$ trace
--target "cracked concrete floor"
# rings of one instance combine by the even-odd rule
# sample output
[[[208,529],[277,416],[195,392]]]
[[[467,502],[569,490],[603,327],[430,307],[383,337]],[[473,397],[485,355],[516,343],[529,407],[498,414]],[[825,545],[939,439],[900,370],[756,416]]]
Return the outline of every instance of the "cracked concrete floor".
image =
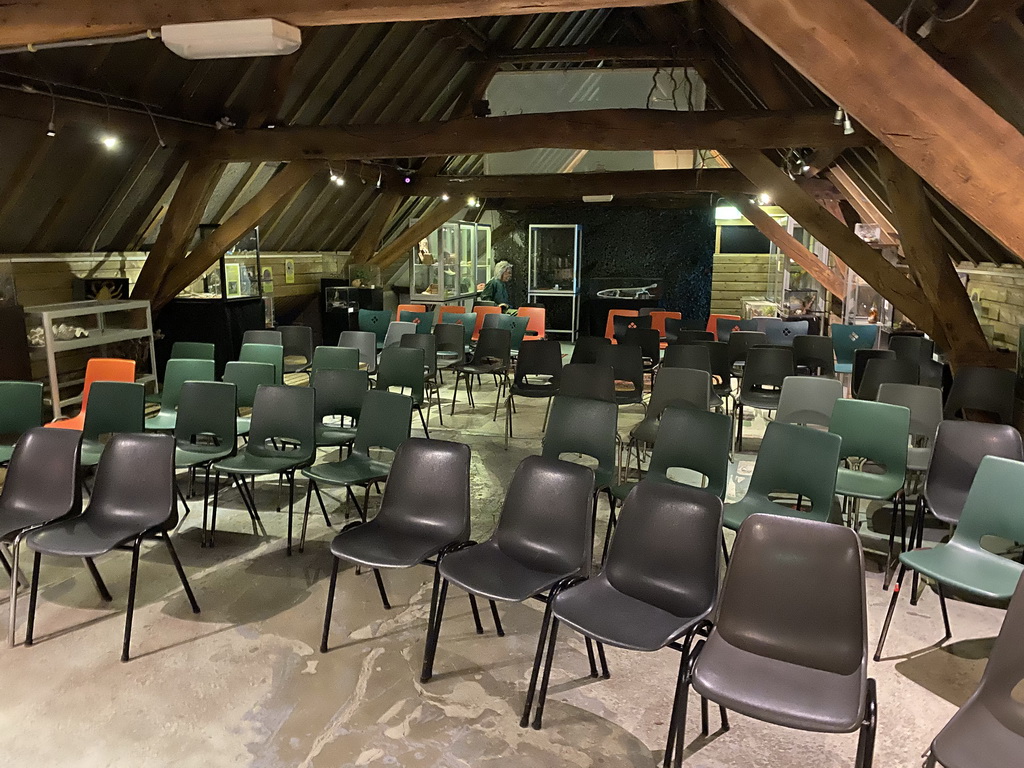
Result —
[[[371,576],[346,567],[340,573],[329,654],[318,653],[330,565],[328,546],[332,534],[318,513],[311,516],[306,552],[284,555],[285,513],[275,513],[276,486],[261,482],[257,496],[270,536],[254,537],[235,492],[224,492],[216,548],[200,549],[196,509],[178,534],[177,547],[203,611],[192,616],[165,552],[153,544],[143,554],[131,662],[118,662],[130,555],[116,552],[97,561],[115,600],[104,605],[79,563],[47,558],[43,563],[35,647],[0,648],[0,752],[9,766],[310,766],[334,768],[345,766],[655,766],[661,759],[678,657],[673,650],[644,655],[609,649],[611,680],[590,679],[582,639],[565,630],[560,637],[543,731],[520,728],[518,723],[541,615],[539,603],[500,607],[507,637],[497,639],[485,610],[483,636],[476,636],[465,594],[451,590],[432,682],[418,683],[432,571],[425,567],[384,574],[394,608],[383,610]],[[878,681],[880,715],[875,765],[887,768],[918,766],[929,741],[974,689],[1002,619],[1002,611],[959,602],[949,605],[955,638],[940,649],[933,644],[942,635],[937,599],[927,590],[916,609],[903,602],[887,644],[886,659],[869,670]],[[479,393],[475,413],[462,398],[442,429],[431,414],[432,437],[465,441],[472,446],[474,537],[484,539],[494,527],[504,489],[521,457],[538,451],[544,401],[521,401],[511,448],[503,450],[501,419],[491,422],[494,389],[488,383]],[[687,734],[689,767],[774,766],[827,768],[852,765],[856,737],[808,734],[770,727],[733,714],[731,731],[700,741],[697,710],[692,699]],[[869,561],[869,641],[875,642],[890,594],[882,591],[877,558]],[[740,494],[754,456],[738,455],[731,494]],[[620,432],[641,417],[636,406],[622,409]],[[344,522],[346,506],[335,503],[331,515],[336,530]],[[764,424],[756,420],[747,430],[751,449]],[[18,626],[20,644],[27,601],[22,601]]]

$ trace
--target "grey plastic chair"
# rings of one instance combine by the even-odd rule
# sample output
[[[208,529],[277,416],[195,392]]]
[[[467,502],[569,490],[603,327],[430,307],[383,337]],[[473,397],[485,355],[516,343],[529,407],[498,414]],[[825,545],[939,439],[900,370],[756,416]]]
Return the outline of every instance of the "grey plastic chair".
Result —
[[[611,340],[603,336],[581,336],[576,339],[570,360],[570,364],[596,364],[598,350],[611,345]]]
[[[652,373],[659,365],[661,361],[660,335],[656,329],[650,328],[630,328],[624,334],[621,344],[628,346],[637,346],[641,349],[643,360],[643,365],[645,373]]]
[[[684,323],[687,321],[678,321],[671,318],[666,318],[666,335],[669,346],[678,344],[683,345],[693,344],[704,341],[715,341],[715,335],[710,331],[699,329],[691,329],[680,327],[676,330],[673,337],[672,328],[677,323]]]
[[[25,432],[14,447],[0,496],[0,541],[9,542],[12,563],[2,560],[11,577],[8,645],[13,647],[15,642],[16,610],[20,576],[19,563],[21,542],[31,531],[56,520],[80,514],[82,506],[80,459],[82,433],[76,430],[48,429],[37,426]]]
[[[792,349],[774,347],[757,347],[748,351],[739,393],[735,400],[736,452],[742,451],[742,437],[743,411],[744,407],[772,411],[778,409],[783,383],[786,378],[795,375]],[[734,333],[732,339],[739,335]]]
[[[339,567],[341,560],[372,568],[385,610],[391,607],[380,571],[384,568],[408,568],[422,563],[435,566],[434,581],[440,580],[436,566],[446,554],[467,544],[470,532],[470,447],[461,443],[413,438],[402,443],[396,451],[378,513],[372,521],[349,524],[331,542],[332,568],[320,652],[327,653],[331,618]]]
[[[451,413],[454,414],[457,398],[459,381],[464,379],[466,386],[467,398],[471,407],[475,407],[473,392],[472,377],[490,375],[494,377],[497,391],[494,410],[494,419],[496,419],[499,402],[502,395],[508,388],[508,372],[511,361],[511,333],[505,328],[481,328],[478,342],[471,360],[451,367],[456,371],[456,376]]]
[[[712,392],[710,374],[706,371],[687,368],[662,368],[656,377],[650,401],[644,419],[630,430],[628,450],[636,452],[638,468],[640,463],[640,446],[653,445],[659,433],[662,414],[669,405],[685,406],[705,411],[711,410]]]
[[[949,419],[961,417],[963,409],[983,411],[998,417],[1002,424],[1013,424],[1015,374],[1013,370],[966,366],[957,370],[945,406],[945,418]]]
[[[613,503],[610,491],[616,476],[617,406],[606,401],[571,397],[562,393],[554,398],[547,427],[542,442],[542,456],[557,460],[564,454],[580,454],[598,461],[594,491],[596,508],[596,494],[602,490],[609,490],[609,499]]]
[[[84,422],[81,461],[82,467],[95,467],[105,449],[104,436],[120,433],[137,433],[145,431],[145,389],[142,384],[122,382],[97,381],[91,385],[89,403]]]
[[[664,352],[661,364],[662,369],[669,368],[687,368],[706,371],[711,374],[710,352],[707,346],[700,344],[685,344],[677,343],[669,346]]]
[[[639,347],[618,344],[599,349],[597,355],[597,364],[613,367],[616,384],[615,399],[619,405],[638,404],[643,403],[644,383],[645,375],[642,351]],[[626,318],[634,320],[638,318]]]
[[[431,333],[418,333],[404,336],[399,343],[400,348],[417,349],[422,350],[424,358],[423,374],[429,411],[429,402],[436,401],[438,412],[439,422],[443,427],[443,418],[438,369],[437,337]]]
[[[308,372],[312,363],[314,353],[312,331],[311,327],[299,325],[279,326],[278,330],[281,334],[284,358],[301,358],[301,362],[293,359],[284,363],[284,373]]]
[[[177,341],[173,343],[169,359],[192,359],[215,360],[215,344],[211,343],[181,341]]]
[[[438,565],[439,577],[432,595],[421,681],[426,682],[431,679],[449,583],[453,584],[472,594],[492,601],[492,613],[499,636],[503,633],[493,601],[522,602],[532,597],[547,603],[541,630],[541,642],[545,640],[551,613],[551,599],[575,576],[588,575],[592,557],[592,533],[589,502],[594,482],[593,472],[583,466],[536,456],[528,456],[518,466],[510,484],[494,534],[488,541],[446,555]],[[529,711],[529,700],[523,716]]]
[[[268,363],[274,366],[275,372],[275,383],[279,385],[283,383],[284,359],[283,346],[257,343],[247,343],[242,345],[239,355],[239,362],[251,362]]]
[[[825,376],[832,377],[836,374],[834,349],[831,339],[823,336],[801,335],[793,339],[794,362],[798,372],[805,372],[809,375]]]
[[[858,388],[855,392],[855,398],[865,400],[877,400],[879,388],[885,383],[911,385],[917,385],[919,381],[920,368],[918,363],[906,360],[881,358],[868,360]]]
[[[415,334],[417,331],[417,324],[412,322],[393,321],[389,325],[383,343],[383,348],[398,344],[403,336],[409,334]]]
[[[918,336],[900,334],[890,336],[887,347],[896,354],[897,359],[909,361],[915,363],[921,363],[932,360],[934,354],[935,346],[933,341],[923,336]]]
[[[372,375],[376,369],[376,335],[370,331],[342,331],[339,337],[337,347],[351,347],[359,350],[359,362]]]
[[[853,361],[851,373],[851,392],[856,393],[859,391],[862,379],[866,370],[869,361],[877,359],[895,359],[895,353],[887,349],[855,349],[853,357]]]
[[[552,399],[560,390],[563,367],[560,342],[552,339],[541,339],[524,345],[519,354],[512,383],[505,404],[505,445],[506,451],[512,431],[515,408],[514,397],[529,399],[544,398],[548,401],[542,430],[546,429]]]
[[[706,341],[700,343],[708,349],[710,360],[712,376],[718,379],[718,383],[713,383],[714,392],[724,399],[732,395],[732,367],[729,361],[729,354],[728,343],[721,341]]]
[[[251,409],[254,405],[257,390],[262,386],[274,386],[277,380],[275,367],[269,363],[231,361],[226,364],[222,380],[227,383],[235,384],[236,390],[236,403],[238,409],[245,408]],[[251,423],[251,416],[236,416],[236,431],[239,436],[244,436],[248,435]]]
[[[1024,676],[1024,607],[1024,579],[1020,579],[1003,621],[978,688],[934,739],[925,763],[925,768],[934,768],[938,762],[946,768],[1001,768],[1018,763],[1024,751],[1024,712],[1019,701],[1013,694],[1013,689]]]
[[[361,412],[362,404],[368,390],[369,379],[366,371],[347,369],[343,370],[315,370],[311,384],[316,392],[315,405],[315,442],[317,447],[339,447],[349,445],[354,441],[357,428],[344,426],[343,420],[347,418],[357,423]],[[325,423],[328,418],[342,420],[339,424]]]
[[[419,415],[425,436],[429,439],[429,431],[427,423],[432,402],[425,395],[425,382],[424,378],[425,358],[424,349],[406,347],[399,344],[385,347],[382,351],[378,364],[378,372],[375,388],[379,390],[388,390],[392,387],[398,387],[403,394],[411,396],[416,410]],[[425,401],[429,407],[425,416],[421,407]]]
[[[767,723],[805,731],[840,734],[859,731],[856,768],[872,767],[877,717],[876,685],[867,675],[867,631],[864,558],[858,535],[848,528],[815,521],[757,515],[747,520],[739,531],[717,609],[716,625],[706,643],[698,645],[689,679],[696,693],[724,708]],[[685,686],[679,722],[685,722]]]
[[[669,646],[681,653],[676,692],[681,692],[693,641],[698,631],[706,631],[717,593],[720,560],[717,549],[722,513],[722,500],[708,493],[684,486],[642,482],[631,491],[624,504],[619,525],[613,536],[604,568],[595,578],[574,585],[554,595],[547,653],[532,727],[540,729],[559,625],[564,624],[594,641],[633,651],[652,652]],[[673,704],[665,761],[673,754],[676,744],[682,753],[681,725],[677,717],[681,708],[678,698]],[[538,676],[541,654],[537,654],[532,679]],[[603,673],[607,664],[601,653]]]
[[[734,331],[729,335],[728,345],[730,366],[734,368],[743,366],[747,359],[749,352],[753,347],[767,345],[767,336],[763,331]]]
[[[311,376],[322,370],[358,370],[360,361],[360,350],[354,347],[334,346],[319,346],[314,349],[310,369]]]
[[[200,610],[169,536],[177,522],[174,468],[175,439],[169,435],[137,434],[118,434],[111,439],[97,469],[95,485],[88,505],[81,515],[50,524],[29,534],[25,540],[26,545],[35,552],[25,646],[32,646],[41,559],[42,554],[91,559],[116,549],[131,548],[132,560],[121,661],[128,661],[141,545],[145,539],[163,539],[194,614]],[[90,570],[102,594],[109,601],[111,597],[94,565]]]
[[[775,418],[776,422],[828,428],[835,404],[843,395],[843,386],[838,379],[816,376],[789,376],[784,379]]]
[[[936,432],[943,417],[943,408],[941,391],[932,387],[895,383],[883,383],[879,388],[876,400],[882,403],[904,406],[910,410],[910,444],[908,448],[907,471],[924,472],[928,467]]]
[[[242,341],[243,345],[248,344],[263,344],[275,346],[283,346],[283,335],[280,330],[248,330],[244,332]]]
[[[439,323],[434,326],[433,332],[437,339],[437,368],[441,371],[465,362],[466,345],[465,340],[465,331],[463,326],[453,323]]]
[[[216,527],[221,473],[227,475],[237,486],[244,504],[250,516],[255,535],[258,527],[266,534],[256,506],[254,488],[249,487],[247,479],[255,486],[255,477],[267,475],[278,475],[287,481],[289,489],[287,555],[291,556],[295,482],[295,472],[312,462],[315,456],[314,415],[315,390],[307,387],[263,386],[257,389],[249,433],[249,439],[244,452],[214,463],[213,468],[215,472],[213,506],[208,537],[203,533],[208,546],[213,546]]]
[[[6,464],[12,456],[16,441],[27,431],[43,424],[43,384],[38,382],[10,381],[0,381],[0,435],[3,439],[0,443],[0,465]]]
[[[197,359],[172,359],[167,362],[164,375],[162,392],[160,394],[160,409],[156,415],[145,420],[145,429],[151,431],[174,431],[181,390],[186,381],[215,381],[215,364],[213,360]]]
[[[560,388],[560,394],[570,397],[599,400],[616,404],[614,377],[614,370],[611,366],[592,363],[571,363],[563,367]]]

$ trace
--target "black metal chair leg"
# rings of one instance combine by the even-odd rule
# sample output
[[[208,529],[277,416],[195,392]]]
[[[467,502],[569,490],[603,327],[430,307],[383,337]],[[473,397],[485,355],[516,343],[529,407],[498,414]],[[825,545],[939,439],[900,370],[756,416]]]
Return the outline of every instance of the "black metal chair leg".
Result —
[[[605,533],[601,557],[601,564],[605,562],[611,539],[612,533],[617,523],[617,517],[613,500],[610,506],[609,518]]]
[[[182,520],[190,514],[190,509],[187,503],[186,497],[184,493],[181,489],[176,480],[174,483],[178,498],[181,502],[184,509],[184,513],[181,518]]]
[[[721,543],[724,560],[727,567],[730,559],[729,555],[728,548],[725,536],[724,529],[723,529],[721,537]]]
[[[432,594],[432,602],[423,666],[421,673],[421,683],[426,683],[432,678],[433,667],[443,616],[444,606],[447,594],[448,584],[447,579],[441,579],[439,572],[435,570],[434,592],[436,600]],[[438,584],[440,580],[440,588],[438,591]]]
[[[542,726],[542,718],[554,655],[557,639],[557,633],[559,622],[557,617],[552,616],[546,659],[537,700],[537,704],[533,721],[532,726],[534,730],[540,730]]]
[[[135,539],[132,550],[132,561],[126,614],[124,635],[121,658],[121,662],[127,662],[129,657],[131,634],[138,575],[138,569],[142,536]]]
[[[857,753],[856,768],[872,768],[877,719],[877,707],[876,684],[874,679],[870,678],[867,681],[867,687],[865,701],[865,718],[860,730]]]
[[[672,710],[670,718],[665,753],[663,763],[663,768],[670,768],[676,749],[681,753],[684,747],[686,712],[687,708],[688,682],[687,677],[689,658],[689,653],[683,652],[681,656]]]
[[[910,538],[912,547],[919,548],[923,546],[923,531],[925,516],[925,501],[922,493],[918,498],[912,525]],[[910,602],[911,606],[916,606],[920,598],[919,587],[919,576],[918,572],[914,571],[912,581],[912,589]]]
[[[520,726],[524,728],[528,727],[530,720],[530,716],[541,666],[551,618],[552,608],[551,603],[553,596],[549,594],[544,613],[538,637],[538,642],[522,716]]]
[[[949,640],[952,636],[944,593],[941,582],[936,583],[945,633],[943,641]]]
[[[25,645],[30,647],[33,643],[34,623],[38,592],[39,576],[41,561],[41,553],[35,552],[34,556],[30,590],[28,614],[26,632]]]
[[[200,609],[177,554],[170,537],[168,533],[164,532],[162,537],[167,547],[171,558],[184,590],[189,600],[193,613],[200,613]]]
[[[603,643],[598,642],[596,643],[598,655],[601,665],[602,670],[601,675],[604,679],[610,679],[610,673]]]
[[[313,493],[313,489],[315,486],[315,481],[311,479],[308,482],[300,536],[299,551],[304,553],[304,546],[306,538],[308,519]]]
[[[585,642],[590,670],[590,676],[596,679],[599,675],[596,664],[596,660],[594,651],[593,642],[589,636],[585,637]]]
[[[111,602],[112,598],[92,558],[83,558],[93,580],[97,590],[102,599],[107,602]]]
[[[707,737],[709,734],[708,702],[706,698],[701,697],[701,735]]]
[[[287,473],[289,481],[289,495],[288,518],[287,543],[287,555],[291,557],[292,551],[293,523],[295,480],[294,470]]]
[[[315,481],[310,480],[310,486],[315,493],[323,516],[326,524],[329,528],[333,527],[329,517],[319,488]]]
[[[879,639],[877,647],[873,658],[876,662],[881,660],[881,655],[884,643],[886,639],[900,593],[902,585],[907,569],[906,565],[901,565],[896,583],[893,588],[892,596],[888,610]]]
[[[385,609],[390,610],[392,606],[389,601],[383,581],[379,569],[374,568],[373,571],[376,583],[379,591],[383,606]]]
[[[462,377],[460,371],[456,371],[456,378],[454,386],[453,395],[452,405],[450,415],[454,415],[454,412],[457,399],[458,389],[459,382]]]
[[[483,630],[478,607],[475,596],[472,594],[468,594],[474,620],[475,628],[477,634],[483,634]]]
[[[325,617],[320,648],[320,653],[326,653],[328,649],[328,644],[330,625],[332,613],[339,567],[339,558],[331,556],[333,561],[326,606]]]
[[[502,626],[496,603],[492,600],[489,600],[493,620],[495,625],[496,633],[499,637],[504,637],[505,633]]]

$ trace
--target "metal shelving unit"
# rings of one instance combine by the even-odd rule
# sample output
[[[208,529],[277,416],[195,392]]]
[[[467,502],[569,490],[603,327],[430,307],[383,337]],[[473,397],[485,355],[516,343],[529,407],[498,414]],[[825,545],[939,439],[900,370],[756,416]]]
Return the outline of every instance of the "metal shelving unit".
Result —
[[[149,338],[150,373],[137,376],[137,381],[141,383],[152,381],[156,387],[155,351],[150,303],[146,301],[81,301],[26,307],[24,311],[31,318],[29,322],[34,323],[36,318],[43,329],[44,346],[31,348],[33,355],[39,357],[45,355],[54,420],[62,417],[62,406],[81,402],[81,395],[65,399],[60,396],[61,383],[58,377],[57,353],[101,346],[105,355],[107,345],[130,340]],[[53,322],[81,318],[94,323],[94,327],[86,327],[89,336],[66,340],[54,339]],[[134,312],[145,312],[145,327],[131,327],[109,316],[118,313]],[[64,387],[83,382],[77,379],[63,381]]]

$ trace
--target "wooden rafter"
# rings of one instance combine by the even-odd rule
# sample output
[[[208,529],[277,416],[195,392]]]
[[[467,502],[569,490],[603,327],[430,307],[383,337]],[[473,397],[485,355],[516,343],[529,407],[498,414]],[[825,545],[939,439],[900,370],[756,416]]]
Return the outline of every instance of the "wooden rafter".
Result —
[[[389,222],[401,203],[403,198],[400,194],[386,192],[377,196],[372,215],[350,252],[350,263],[359,264],[364,263],[375,253]]]
[[[578,63],[608,61],[650,62],[684,66],[707,57],[708,53],[700,48],[658,44],[654,45],[627,45],[605,44],[594,45],[559,46],[490,51],[474,56],[477,60],[493,62],[502,65],[510,65],[534,63]]]

